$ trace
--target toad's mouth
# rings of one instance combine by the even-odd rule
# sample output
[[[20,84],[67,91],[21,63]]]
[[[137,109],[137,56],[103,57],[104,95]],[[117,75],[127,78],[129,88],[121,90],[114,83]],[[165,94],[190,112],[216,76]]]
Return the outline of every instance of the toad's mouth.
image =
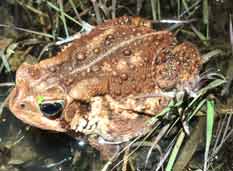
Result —
[[[41,129],[54,131],[61,132],[65,132],[67,131],[63,128],[62,127],[59,120],[52,120],[45,117],[38,110],[32,109],[27,107],[28,103],[21,103],[20,94],[20,93],[16,86],[11,92],[8,99],[9,99],[8,103],[10,111],[14,114],[16,118],[17,118],[25,123],[30,125]],[[34,105],[29,105],[32,106]]]

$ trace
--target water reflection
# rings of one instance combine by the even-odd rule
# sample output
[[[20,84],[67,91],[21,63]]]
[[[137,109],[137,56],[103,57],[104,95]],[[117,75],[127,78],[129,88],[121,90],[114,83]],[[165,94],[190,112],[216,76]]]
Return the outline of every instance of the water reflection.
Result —
[[[96,169],[96,165],[94,161],[98,160],[98,155],[92,150],[82,138],[75,139],[67,135],[62,134],[58,133],[54,133],[30,127],[24,124],[13,116],[9,110],[4,109],[1,120],[0,127],[0,171],[10,170],[21,171],[42,171],[60,171],[83,170],[87,170],[85,171]],[[92,164],[90,166],[90,160]]]

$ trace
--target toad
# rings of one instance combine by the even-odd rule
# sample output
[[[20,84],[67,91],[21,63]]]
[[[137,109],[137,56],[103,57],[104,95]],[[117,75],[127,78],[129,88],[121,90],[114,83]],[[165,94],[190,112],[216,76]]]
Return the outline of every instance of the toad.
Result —
[[[25,63],[21,65],[16,74],[16,86],[10,96],[9,107],[16,117],[28,124],[42,129],[68,133],[72,132],[74,136],[81,134],[87,137],[91,145],[98,149],[106,158],[117,145],[128,141],[137,136],[143,135],[148,132],[153,125],[148,124],[147,120],[159,113],[167,106],[170,100],[174,97],[172,92],[176,92],[183,91],[192,92],[199,77],[199,70],[202,63],[201,57],[198,51],[194,45],[188,42],[178,43],[172,33],[168,31],[156,31],[152,29],[150,20],[143,19],[139,17],[132,17],[125,16],[107,21],[95,27],[90,33],[86,34],[75,40],[54,57],[42,61],[37,64],[32,65]]]

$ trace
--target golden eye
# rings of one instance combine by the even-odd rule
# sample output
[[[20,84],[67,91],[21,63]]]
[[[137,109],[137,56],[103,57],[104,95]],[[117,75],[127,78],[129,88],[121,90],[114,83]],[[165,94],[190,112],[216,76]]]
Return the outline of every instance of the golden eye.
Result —
[[[42,112],[44,116],[50,119],[55,119],[61,116],[64,106],[64,103],[62,102],[45,102],[43,103],[42,103],[39,105],[40,109],[41,113]]]

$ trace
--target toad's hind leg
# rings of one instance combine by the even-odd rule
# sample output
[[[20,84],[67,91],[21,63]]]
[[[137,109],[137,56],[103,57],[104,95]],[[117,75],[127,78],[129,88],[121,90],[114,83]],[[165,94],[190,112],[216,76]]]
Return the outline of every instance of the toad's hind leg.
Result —
[[[197,80],[197,79],[199,72],[200,67],[202,63],[201,57],[198,50],[197,49],[194,45],[188,42],[184,42],[174,47],[166,48],[159,53],[155,59],[159,62],[158,63],[155,67],[156,82],[159,87],[163,90],[166,91],[174,89],[178,89],[181,90],[186,89],[186,87],[193,83],[193,81]]]
[[[101,27],[105,27],[119,25],[129,25],[139,27],[144,27],[142,26],[150,28],[152,27],[152,24],[151,20],[146,19],[136,16],[124,16],[110,20],[105,21],[102,25],[101,23]]]
[[[182,64],[179,68],[179,80],[182,81],[189,81],[195,79],[194,77],[198,75],[202,61],[201,56],[198,50],[192,43],[188,42],[184,42],[176,46],[172,51],[172,52],[174,55],[175,60]]]

